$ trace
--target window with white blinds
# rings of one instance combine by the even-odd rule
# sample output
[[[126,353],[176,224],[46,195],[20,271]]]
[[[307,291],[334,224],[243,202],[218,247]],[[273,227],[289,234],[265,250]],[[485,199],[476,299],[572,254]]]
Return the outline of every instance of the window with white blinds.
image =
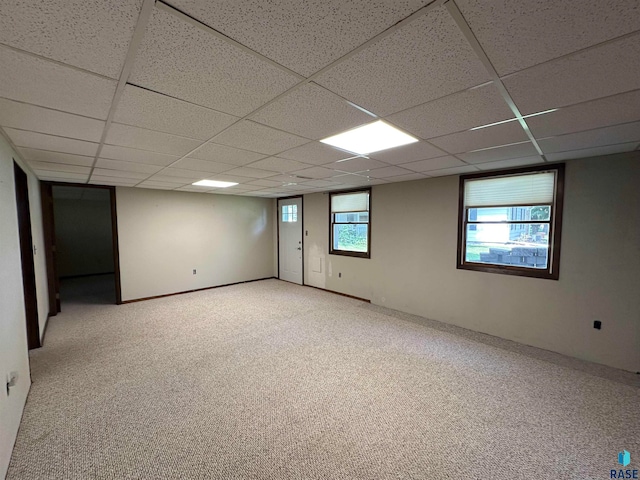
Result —
[[[458,268],[554,279],[558,278],[564,166],[563,164],[505,171],[494,174],[481,173],[462,176],[460,182],[460,232],[458,242]]]
[[[370,258],[370,199],[371,191],[367,189],[353,192],[330,194],[330,254]]]

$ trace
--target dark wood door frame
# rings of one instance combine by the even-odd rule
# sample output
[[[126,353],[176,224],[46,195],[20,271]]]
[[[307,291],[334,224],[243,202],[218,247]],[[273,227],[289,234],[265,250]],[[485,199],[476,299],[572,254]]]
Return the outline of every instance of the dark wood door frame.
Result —
[[[28,189],[28,179],[27,175],[14,160],[14,175],[17,211],[21,261],[26,323],[27,342],[29,350],[41,347],[37,299],[34,258],[34,251]]]
[[[56,313],[60,311],[60,296],[59,279],[55,263],[55,221],[53,211],[53,205],[52,186],[59,186],[83,188],[93,188],[108,189],[110,196],[112,239],[116,300],[116,304],[122,305],[120,272],[119,263],[119,251],[117,221],[116,194],[116,188],[112,186],[67,183],[65,182],[42,182],[42,187],[43,217],[47,263],[47,271],[49,290],[50,306]],[[45,196],[51,199],[50,207],[45,208]]]

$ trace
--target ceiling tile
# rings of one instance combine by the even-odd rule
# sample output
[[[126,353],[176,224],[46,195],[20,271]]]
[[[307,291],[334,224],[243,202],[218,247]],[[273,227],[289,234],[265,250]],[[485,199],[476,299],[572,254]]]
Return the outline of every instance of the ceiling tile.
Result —
[[[481,170],[490,170],[495,169],[510,168],[529,165],[545,163],[541,156],[530,156],[532,157],[527,157],[515,159],[503,160],[493,162],[478,164],[475,165]]]
[[[287,172],[301,169],[310,166],[307,164],[303,163],[293,160],[276,157],[270,157],[265,159],[255,162],[250,165],[253,168],[259,168],[264,170],[268,170],[276,172]]]
[[[407,145],[373,153],[369,155],[372,158],[391,164],[396,165],[409,162],[443,156],[447,154],[444,151],[423,141],[420,141]]]
[[[308,142],[307,139],[284,132],[253,122],[244,120],[232,126],[214,138],[215,143],[241,148],[269,155],[273,155]]]
[[[422,160],[421,161],[402,164],[402,167],[418,172],[425,172],[433,170],[463,166],[467,164],[452,156],[445,156],[432,159]]]
[[[526,157],[538,155],[537,151],[531,142],[523,142],[523,143],[492,148],[459,154],[457,156],[461,159],[469,163],[484,163],[494,161]]]
[[[216,180],[218,181],[231,182],[242,184],[247,183],[255,179],[245,176],[236,175],[229,172],[222,173],[211,173],[203,177],[203,179]]]
[[[504,83],[523,115],[533,113],[612,95],[640,88],[640,33],[632,36],[549,62],[515,74],[504,79]]]
[[[98,120],[22,103],[0,98],[0,125],[10,127],[42,133],[90,141],[99,142],[106,122]]]
[[[455,154],[485,148],[515,143],[528,140],[528,137],[519,122],[510,122],[477,130],[471,130],[431,139],[429,141],[442,149]]]
[[[253,191],[259,191],[264,189],[264,187],[260,186],[245,184],[240,184],[240,185],[228,187],[229,188],[219,189],[226,191],[230,193],[236,193],[241,192],[243,193]]]
[[[284,184],[285,183],[302,183],[302,180],[299,178],[294,174],[284,174],[280,175],[276,175],[272,177],[268,177],[270,181],[276,181],[280,183],[280,185]]]
[[[184,158],[176,163],[174,166],[182,169],[206,172],[213,173],[217,173],[227,171],[237,167],[236,165],[227,164],[218,162],[209,161],[192,158]]]
[[[489,75],[444,7],[436,7],[422,17],[412,22],[334,67],[319,77],[316,82],[382,117],[470,87],[490,80]]]
[[[479,2],[475,0],[457,0],[456,2],[480,43],[500,75],[508,74],[617,37],[640,29],[640,8],[637,0],[600,1],[596,0],[570,0],[551,2],[544,0],[494,0],[490,2]]]
[[[526,121],[535,137],[539,138],[576,132],[639,120],[640,120],[640,89],[629,93],[617,95],[563,108],[547,114],[528,118]]]
[[[411,174],[403,175],[386,178],[387,182],[394,183],[408,181],[421,180],[426,178],[430,178],[426,175],[418,173],[413,173]]]
[[[114,117],[115,122],[141,127],[166,133],[204,140],[208,139],[230,125],[238,119],[237,117],[186,102],[154,92],[126,84],[123,95],[118,104]]]
[[[28,161],[29,166],[34,170],[44,171],[67,172],[74,173],[89,174],[91,170],[90,166],[84,166],[54,163],[46,162],[32,161]]]
[[[305,181],[301,183],[302,185],[311,187],[320,188],[334,186],[336,186],[336,183],[331,181],[318,179],[319,180],[315,180]]]
[[[131,162],[99,158],[96,164],[96,168],[100,168],[112,170],[118,170],[128,172],[135,172],[144,173],[150,175],[157,172],[163,168],[163,166],[146,164],[134,162]]]
[[[544,153],[556,153],[566,151],[604,146],[636,141],[640,141],[640,121],[625,124],[558,136],[537,140]]]
[[[294,174],[296,177],[316,179],[322,179],[331,177],[336,175],[335,171],[331,169],[322,167],[313,167],[296,171]]]
[[[189,186],[180,187],[175,189],[177,191],[182,191],[200,193],[204,193],[208,191],[213,190],[212,188],[201,187],[189,185]]]
[[[346,185],[355,186],[368,186],[374,183],[376,181],[366,176],[356,175],[345,175],[333,178],[335,181]]]
[[[346,2],[339,0],[327,0],[320,2],[305,2],[303,9],[295,0],[261,3],[250,0],[245,0],[230,2],[222,0],[173,0],[172,4],[196,18],[266,56],[306,76],[310,75],[393,25],[429,2],[422,0],[396,1],[392,2],[381,0],[357,0]]]
[[[25,148],[17,148],[18,151],[23,159],[37,161],[57,163],[86,166],[92,166],[94,161],[94,156],[83,156],[70,154]]]
[[[256,180],[252,180],[246,183],[249,185],[259,186],[263,188],[268,187],[272,187],[281,185],[282,182],[265,179],[260,179]]]
[[[164,176],[174,177],[177,179],[184,179],[191,182],[199,180],[207,176],[211,172],[201,172],[171,167],[173,168],[168,168],[158,173]]]
[[[138,182],[150,176],[151,173],[136,172],[128,171],[115,170],[111,169],[95,168],[93,172],[93,176],[106,177],[114,177],[125,178],[131,180],[137,180]]]
[[[100,176],[92,175],[92,176],[88,183],[91,184],[97,185],[120,186],[131,187],[135,185],[139,182],[138,180],[106,176]]]
[[[478,171],[477,167],[471,166],[464,166],[460,167],[447,168],[440,170],[436,170],[428,172],[428,175],[432,177],[447,176],[452,175],[456,175],[468,173],[472,173]]]
[[[493,83],[483,85],[446,96],[392,115],[388,119],[413,134],[423,138],[430,138],[466,130],[475,127],[513,118],[513,114]]]
[[[360,157],[356,157],[345,161],[337,162],[327,165],[324,167],[346,172],[358,172],[370,170],[378,168],[387,167],[388,165],[382,162],[372,159]]]
[[[161,183],[159,182],[144,182],[144,183],[136,185],[134,186],[137,188],[153,189],[160,190],[173,190],[175,189],[175,185]]]
[[[0,42],[24,50],[116,79],[120,75],[143,0],[122,1],[118,0],[96,1],[70,0],[50,0],[46,2],[35,2],[15,0],[3,1],[0,10]]]
[[[198,148],[199,149],[189,155],[189,158],[194,158],[214,162],[220,162],[226,164],[237,166],[242,166],[265,157],[267,155],[231,147],[214,143],[207,143]]]
[[[109,129],[105,142],[111,145],[122,146],[151,151],[165,154],[181,156],[200,145],[200,141],[187,138],[154,131],[141,128],[113,123]]]
[[[164,175],[163,172],[154,175],[143,183],[154,183],[162,185],[168,185],[181,186],[193,183],[190,180],[178,177],[168,176],[170,175]]]
[[[4,128],[6,133],[17,147],[26,147],[43,150],[87,156],[95,156],[98,147],[97,143],[88,142],[38,133],[20,130],[16,130],[9,128]]]
[[[227,172],[230,175],[235,175],[244,177],[257,178],[264,178],[269,177],[275,175],[275,172],[271,171],[263,170],[257,168],[253,168],[253,163],[250,167],[242,167],[236,168]]]
[[[318,142],[311,142],[304,145],[283,152],[278,155],[280,157],[296,160],[309,164],[320,165],[330,163],[347,158],[352,157],[352,153],[343,151]]]
[[[393,177],[401,175],[409,175],[415,173],[409,170],[395,166],[391,166],[372,170],[369,172],[369,176],[373,178],[377,178],[390,179],[387,177]]]
[[[115,81],[84,72],[7,48],[0,45],[0,97],[1,97],[100,119],[106,120],[115,91],[116,85]]]
[[[56,181],[60,182],[67,181],[74,183],[86,182],[88,177],[88,173],[61,172],[48,170],[34,170],[35,174],[37,175],[39,179],[44,180]]]
[[[144,38],[139,48],[130,82],[194,103],[239,116],[245,115],[283,92],[298,82],[299,78],[220,39],[204,29],[184,21],[172,14],[155,8]]]
[[[546,155],[548,161],[560,161],[598,156],[603,156],[612,154],[628,152],[636,150],[640,145],[637,141],[631,143],[627,143],[590,148],[576,150],[549,154]]]
[[[100,154],[101,157],[109,159],[163,166],[166,166],[176,161],[180,157],[176,156],[136,149],[112,145],[104,145]]]
[[[374,117],[352,106],[345,100],[317,85],[309,83],[282,97],[250,117],[254,121],[305,137],[318,140],[372,121]]]

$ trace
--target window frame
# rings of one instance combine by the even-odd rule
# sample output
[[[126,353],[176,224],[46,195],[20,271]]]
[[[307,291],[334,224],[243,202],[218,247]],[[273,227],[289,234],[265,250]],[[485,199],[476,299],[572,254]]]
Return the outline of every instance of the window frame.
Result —
[[[328,207],[329,213],[329,255],[337,255],[371,259],[371,253],[372,203],[372,190],[369,186],[368,188],[360,188],[342,191],[329,192],[329,203]],[[368,212],[369,218],[368,222],[334,222],[334,214],[332,211],[332,198],[335,196],[352,193],[368,193],[369,197],[369,208]],[[334,228],[332,227],[336,224],[363,224],[368,225],[367,232],[367,252],[360,252],[334,249],[333,234]]]
[[[457,248],[457,269],[528,277],[559,280],[559,272],[562,230],[563,203],[565,180],[565,163],[557,163],[503,170],[482,172],[460,176],[459,181],[458,237]],[[556,185],[554,195],[554,201],[551,207],[549,224],[550,228],[549,237],[549,257],[547,269],[538,269],[516,266],[478,263],[465,261],[466,255],[466,240],[467,210],[464,203],[465,181],[472,179],[491,178],[549,171],[556,171]],[[516,207],[519,205],[509,205],[506,207]]]

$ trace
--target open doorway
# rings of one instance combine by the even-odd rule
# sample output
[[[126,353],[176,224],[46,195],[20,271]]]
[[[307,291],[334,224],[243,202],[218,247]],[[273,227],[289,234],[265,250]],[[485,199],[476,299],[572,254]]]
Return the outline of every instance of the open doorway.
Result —
[[[20,249],[26,324],[28,350],[41,347],[40,339],[37,300],[34,258],[34,247],[33,243],[29,199],[27,174],[14,161],[14,174]]]
[[[50,278],[49,289],[54,291],[55,306],[51,303],[56,312],[74,304],[121,304],[115,202],[115,189],[111,187],[46,183],[43,187],[43,198],[47,255],[47,264]]]

